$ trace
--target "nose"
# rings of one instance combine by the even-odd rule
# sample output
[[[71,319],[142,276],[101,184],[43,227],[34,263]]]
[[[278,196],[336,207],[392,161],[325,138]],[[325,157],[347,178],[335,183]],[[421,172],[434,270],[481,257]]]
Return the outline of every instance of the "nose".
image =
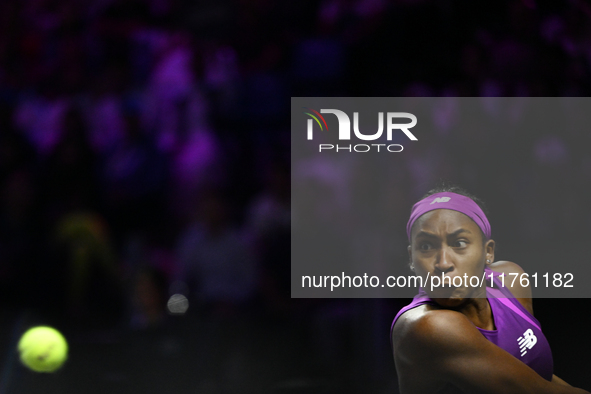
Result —
[[[437,259],[435,266],[435,269],[437,274],[441,273],[445,273],[446,274],[453,271],[454,270],[454,266],[450,259],[449,253],[446,250],[446,248],[442,248],[440,253],[438,254]]]

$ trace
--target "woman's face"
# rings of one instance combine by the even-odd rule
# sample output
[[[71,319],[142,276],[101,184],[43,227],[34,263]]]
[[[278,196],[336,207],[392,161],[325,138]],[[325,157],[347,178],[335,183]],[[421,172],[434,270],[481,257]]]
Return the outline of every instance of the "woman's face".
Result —
[[[459,307],[469,298],[486,297],[486,279],[482,280],[486,260],[494,261],[494,241],[489,240],[484,244],[482,232],[475,222],[464,214],[456,211],[444,209],[437,209],[424,214],[414,223],[411,234],[411,244],[408,249],[415,273],[422,277],[424,282],[424,289],[431,298],[443,307]],[[442,281],[432,277],[446,278]],[[475,279],[469,280],[473,277],[477,277],[479,281]]]

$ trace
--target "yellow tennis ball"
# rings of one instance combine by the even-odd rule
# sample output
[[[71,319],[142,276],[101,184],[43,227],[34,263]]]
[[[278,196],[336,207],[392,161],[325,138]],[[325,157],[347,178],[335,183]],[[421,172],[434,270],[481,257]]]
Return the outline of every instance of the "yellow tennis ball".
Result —
[[[45,326],[38,326],[30,329],[25,332],[19,341],[18,346],[18,350],[20,354],[20,359],[24,365],[36,372],[53,372],[61,367],[67,358],[68,349],[68,345],[65,339],[61,333],[53,328]]]

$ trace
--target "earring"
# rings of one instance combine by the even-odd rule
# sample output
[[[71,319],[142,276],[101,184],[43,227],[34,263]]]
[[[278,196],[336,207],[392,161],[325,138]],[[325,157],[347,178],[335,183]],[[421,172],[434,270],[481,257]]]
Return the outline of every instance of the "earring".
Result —
[[[486,260],[487,265],[488,264],[491,264],[491,260]]]
[[[415,270],[414,263],[411,263],[410,266],[410,268],[413,272]]]

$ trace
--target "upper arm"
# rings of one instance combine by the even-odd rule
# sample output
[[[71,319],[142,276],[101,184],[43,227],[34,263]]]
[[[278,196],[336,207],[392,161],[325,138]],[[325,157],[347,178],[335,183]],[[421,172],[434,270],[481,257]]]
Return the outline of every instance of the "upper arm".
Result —
[[[504,284],[532,316],[534,315],[533,310],[532,294],[531,287],[528,280],[528,286],[523,286],[524,281],[521,280],[522,276],[520,276],[526,272],[517,264],[509,261],[499,261],[490,265],[489,268],[497,272],[504,273],[505,275]]]
[[[544,379],[528,366],[507,352],[486,339],[465,316],[457,312],[447,310],[428,312],[416,320],[408,322],[398,338],[395,348],[395,358],[411,368],[407,370],[397,368],[402,374],[399,378],[402,392],[419,392],[415,389],[407,389],[414,384],[405,373],[414,374],[420,369],[420,375],[426,377],[434,386],[439,387],[450,384],[467,393],[557,393],[570,391],[563,391],[566,386],[560,387]],[[416,379],[416,374],[412,380]]]
[[[552,377],[552,382],[555,383],[567,386],[572,387],[572,386],[557,376],[553,374]]]

